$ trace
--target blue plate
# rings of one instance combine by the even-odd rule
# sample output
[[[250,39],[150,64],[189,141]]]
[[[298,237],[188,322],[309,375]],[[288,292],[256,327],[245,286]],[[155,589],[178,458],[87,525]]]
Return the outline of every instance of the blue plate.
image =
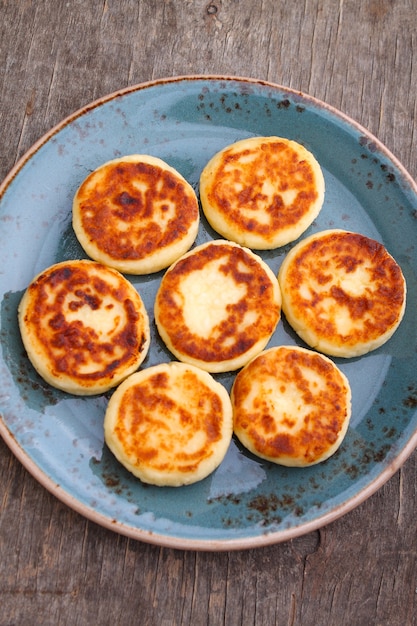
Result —
[[[249,79],[214,77],[183,77],[144,84],[114,93],[76,112],[44,136],[19,162],[0,187],[1,392],[0,433],[15,455],[40,483],[72,508],[93,521],[132,538],[175,548],[207,550],[227,550],[257,547],[289,539],[329,523],[359,504],[391,477],[417,445],[416,325],[417,287],[417,187],[402,166],[379,141],[359,125],[320,101],[282,87]],[[102,423],[109,395],[82,399],[55,390],[43,382],[30,365],[22,345],[15,316],[22,293],[35,274],[57,261],[84,257],[71,226],[72,198],[79,184],[95,168],[109,159],[132,153],[146,153],[165,159],[198,189],[199,174],[210,157],[226,145],[252,135],[277,135],[297,140],[313,152],[323,169],[327,187],[322,213],[305,234],[336,226],[357,231],[382,241],[401,266],[409,286],[406,315],[392,339],[375,352],[358,359],[336,361],[352,384],[353,414],[348,433],[339,451],[325,463],[304,469],[278,467],[253,457],[234,440],[224,461],[211,476],[194,485],[175,489],[145,486],[120,466],[104,444]],[[157,338],[153,321],[153,299],[162,274],[130,279],[142,295],[152,322],[152,346],[144,367],[172,358]],[[301,343],[283,319],[269,345]],[[260,254],[276,273],[290,246]],[[202,220],[197,243],[218,237]],[[230,390],[234,375],[226,374],[216,377]]]

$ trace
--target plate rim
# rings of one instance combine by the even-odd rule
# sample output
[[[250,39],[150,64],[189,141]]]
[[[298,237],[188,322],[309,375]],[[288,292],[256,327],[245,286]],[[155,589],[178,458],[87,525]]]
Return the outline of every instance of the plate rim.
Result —
[[[305,92],[270,81],[266,80],[236,75],[198,74],[186,74],[178,76],[167,77],[146,81],[116,90],[95,99],[77,109],[65,117],[40,136],[18,160],[0,183],[0,201],[7,188],[19,171],[32,156],[57,133],[75,120],[81,117],[90,111],[116,98],[146,89],[160,85],[203,80],[208,81],[219,81],[243,83],[256,85],[282,91],[302,100],[310,103],[319,108],[327,110],[330,114],[345,122],[348,126],[352,126],[360,133],[372,140],[379,152],[385,155],[395,166],[413,190],[417,195],[417,183],[405,167],[392,151],[374,134],[361,124],[347,114],[322,100]]]
[[[175,549],[213,552],[250,549],[281,543],[319,529],[347,514],[379,490],[400,468],[414,451],[417,446],[417,428],[400,451],[371,482],[355,494],[315,519],[287,529],[266,532],[238,538],[198,539],[173,536],[131,526],[110,517],[83,503],[53,480],[44,470],[40,469],[35,461],[19,443],[7,425],[2,411],[0,414],[0,434],[12,453],[28,472],[52,495],[85,518],[109,530],[142,542]],[[185,74],[178,76],[160,78],[139,83],[113,91],[84,105],[65,117],[46,132],[19,158],[0,184],[0,203],[9,186],[38,150],[64,128],[90,111],[98,108],[104,104],[123,96],[150,88],[169,84],[201,81],[210,82],[240,83],[269,88],[273,91],[279,91],[309,104],[316,108],[327,111],[332,117],[340,120],[373,143],[375,147],[400,173],[402,184],[406,184],[417,199],[417,184],[399,159],[370,131],[345,113],[331,105],[307,93],[266,80],[231,75],[203,74]]]

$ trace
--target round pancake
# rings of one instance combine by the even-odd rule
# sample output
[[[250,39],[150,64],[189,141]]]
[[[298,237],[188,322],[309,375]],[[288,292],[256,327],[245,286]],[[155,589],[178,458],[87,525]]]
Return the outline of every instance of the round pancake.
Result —
[[[106,442],[116,457],[127,469],[144,482],[161,486],[178,486],[190,484],[203,479],[216,469],[223,459],[231,441],[233,426],[232,410],[230,398],[225,388],[208,373],[191,365],[175,362],[150,367],[132,375],[120,385],[111,398],[105,415],[104,428]]]
[[[177,171],[162,160],[148,155],[129,155],[107,162],[90,174],[77,190],[73,202],[73,228],[82,247],[91,258],[125,273],[138,275],[156,272],[167,267],[190,248],[197,235],[199,223],[199,209],[197,197],[192,187]]]
[[[252,137],[237,142],[225,148],[212,157],[203,170],[200,179],[200,199],[205,216],[213,228],[224,237],[253,249],[274,249],[297,239],[310,225],[317,216],[323,204],[325,187],[322,171],[315,157],[299,143],[285,138],[275,137]]]
[[[170,351],[181,361],[193,364],[211,373],[230,371],[240,368],[264,348],[272,335],[280,318],[281,297],[277,279],[267,264],[251,251],[229,241],[217,240],[199,246],[185,255],[169,268],[162,279],[155,301],[155,320],[160,336]]]
[[[89,260],[73,260],[56,264],[40,273],[29,285],[19,305],[18,318],[22,339],[29,358],[38,373],[51,385],[67,392],[78,395],[91,395],[105,392],[137,369],[147,354],[150,341],[150,333],[148,317],[140,296],[128,280],[115,270]]]
[[[305,348],[289,346],[280,346],[264,351],[237,374],[231,393],[234,417],[234,432],[243,445],[255,455],[279,465],[303,467],[316,464],[329,458],[339,447],[346,433],[351,415],[351,392],[348,379],[328,357]]]
[[[391,337],[400,323],[404,313],[406,301],[406,284],[400,267],[381,243],[357,233],[341,230],[329,230],[317,233],[298,243],[285,257],[278,275],[282,296],[282,308],[290,325],[308,345],[326,354],[347,358],[359,356],[379,347]]]

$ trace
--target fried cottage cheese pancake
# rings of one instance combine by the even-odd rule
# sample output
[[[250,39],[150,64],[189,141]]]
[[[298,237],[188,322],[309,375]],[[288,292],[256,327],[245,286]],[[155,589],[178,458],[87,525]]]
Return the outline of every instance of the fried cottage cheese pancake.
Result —
[[[176,170],[160,159],[147,155],[130,155],[107,162],[90,174],[77,190],[73,202],[73,227],[80,244],[90,257],[124,273],[139,274],[153,273],[167,267],[190,248],[197,235],[199,223],[199,209],[197,197],[192,187]]]
[[[234,432],[243,445],[254,454],[264,459],[281,465],[303,467],[319,463],[327,459],[337,450],[346,434],[351,414],[351,392],[348,379],[328,357],[301,347],[280,346],[262,352],[237,374],[231,393],[234,416]]]
[[[400,323],[404,313],[406,301],[406,285],[401,269],[382,244],[361,234],[340,230],[329,230],[317,233],[298,243],[285,257],[278,275],[282,296],[282,307],[290,325],[307,344],[326,354],[347,358],[362,355],[382,345],[392,336]]]
[[[117,271],[90,260],[74,260],[55,264],[35,277],[27,289],[19,305],[18,318],[22,339],[29,358],[38,373],[51,385],[67,392],[78,395],[90,395],[105,392],[137,369],[147,354],[150,341],[150,333],[148,317],[140,296],[128,280]]]
[[[132,375],[120,385],[111,398],[105,415],[104,428],[106,443],[120,462],[131,472],[144,482],[162,486],[179,486],[193,483],[203,479],[216,469],[223,459],[231,441],[233,426],[231,401],[226,389],[208,373],[191,365],[175,362],[171,362],[150,367]]]
[[[267,264],[251,251],[229,241],[217,240],[199,246],[186,254],[169,268],[162,279],[155,301],[155,320],[160,336],[170,351],[181,361],[190,363],[210,372],[232,371],[241,367],[264,348],[272,335],[280,318],[281,297],[277,279]]]
[[[203,211],[212,227],[225,238],[254,249],[273,249],[284,245],[298,238],[317,216],[323,204],[325,187],[322,171],[314,156],[297,142],[277,137],[251,137],[237,142],[225,148],[212,157],[203,170],[200,179],[200,197]]]

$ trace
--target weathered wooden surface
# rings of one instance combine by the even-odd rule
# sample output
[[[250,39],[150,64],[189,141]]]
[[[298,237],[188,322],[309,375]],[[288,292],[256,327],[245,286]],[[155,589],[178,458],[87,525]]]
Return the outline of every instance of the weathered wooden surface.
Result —
[[[417,7],[414,0],[298,0],[212,0],[0,0],[0,178],[4,177],[19,157],[52,125],[91,100],[128,85],[166,76],[203,73],[248,76],[265,79],[309,93],[348,113],[380,138],[416,178],[417,24]],[[181,625],[284,625],[301,626],[360,625],[405,626],[417,624],[417,452],[380,491],[348,515],[321,530],[281,545],[243,552],[219,553],[182,552],[134,542],[90,523],[52,497],[24,469],[0,441],[0,625],[112,624]]]

